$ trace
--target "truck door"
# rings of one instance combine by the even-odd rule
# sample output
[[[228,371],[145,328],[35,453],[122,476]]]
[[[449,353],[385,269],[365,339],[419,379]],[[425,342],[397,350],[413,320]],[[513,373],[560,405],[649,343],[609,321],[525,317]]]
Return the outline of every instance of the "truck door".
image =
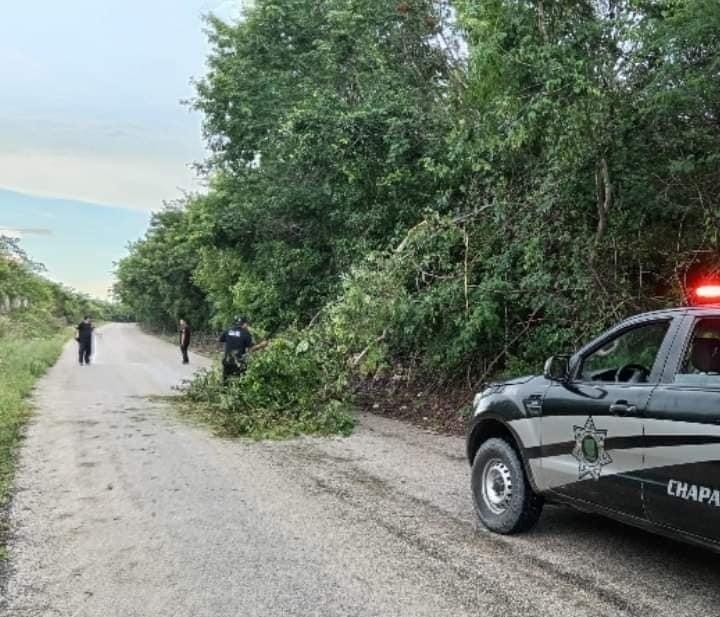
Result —
[[[709,539],[720,540],[720,315],[704,317],[688,317],[687,335],[677,339],[673,356],[678,359],[668,369],[668,382],[659,385],[650,398],[645,418],[646,456],[644,476],[644,499],[648,518],[654,522]]]
[[[572,374],[568,382],[551,386],[544,399],[541,423],[542,444],[540,465],[543,490],[549,489],[567,497],[588,502],[637,517],[644,517],[641,471],[643,467],[643,413],[662,372],[666,353],[669,346],[672,318],[656,319],[633,322],[599,339],[580,353],[573,363]]]

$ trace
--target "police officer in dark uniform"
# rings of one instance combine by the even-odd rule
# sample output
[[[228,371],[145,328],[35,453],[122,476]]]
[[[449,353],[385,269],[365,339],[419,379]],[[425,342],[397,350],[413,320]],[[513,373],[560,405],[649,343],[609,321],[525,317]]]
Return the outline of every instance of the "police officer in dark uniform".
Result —
[[[89,316],[85,316],[84,320],[76,327],[76,340],[79,345],[79,362],[81,366],[85,364],[90,366],[92,351],[92,340],[94,327]]]
[[[224,344],[224,355],[222,364],[223,368],[223,382],[226,382],[228,378],[240,375],[244,372],[246,363],[246,354],[253,349],[254,345],[253,338],[249,331],[249,320],[245,317],[238,317],[232,327],[222,333],[219,342]]]

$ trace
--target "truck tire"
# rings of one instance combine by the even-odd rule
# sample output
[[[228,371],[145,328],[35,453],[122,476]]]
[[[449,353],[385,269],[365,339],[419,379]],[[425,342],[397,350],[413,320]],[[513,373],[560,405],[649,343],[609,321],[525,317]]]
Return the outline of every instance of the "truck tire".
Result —
[[[524,468],[514,448],[505,439],[493,438],[484,442],[476,453],[471,472],[471,484],[475,509],[482,523],[491,531],[502,534],[512,534],[527,531],[536,524],[542,511],[544,501],[542,497],[534,492],[526,476]]]

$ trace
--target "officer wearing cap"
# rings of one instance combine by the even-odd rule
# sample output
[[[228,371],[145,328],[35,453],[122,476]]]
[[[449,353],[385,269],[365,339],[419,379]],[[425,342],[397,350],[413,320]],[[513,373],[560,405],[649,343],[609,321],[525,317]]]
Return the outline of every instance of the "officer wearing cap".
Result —
[[[249,320],[245,317],[237,317],[232,327],[221,334],[219,342],[224,344],[224,355],[222,364],[223,368],[223,381],[225,382],[228,378],[242,374],[245,370],[246,354],[253,349],[254,345],[253,338],[249,331]]]

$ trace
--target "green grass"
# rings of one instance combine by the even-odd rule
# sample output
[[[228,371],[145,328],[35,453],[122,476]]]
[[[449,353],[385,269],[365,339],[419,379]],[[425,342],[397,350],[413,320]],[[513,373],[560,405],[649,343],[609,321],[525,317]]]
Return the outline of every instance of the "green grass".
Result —
[[[31,413],[28,397],[37,380],[56,362],[68,337],[67,331],[41,339],[26,339],[10,333],[0,337],[0,506],[6,504],[13,476],[16,450],[22,435],[22,430]]]

